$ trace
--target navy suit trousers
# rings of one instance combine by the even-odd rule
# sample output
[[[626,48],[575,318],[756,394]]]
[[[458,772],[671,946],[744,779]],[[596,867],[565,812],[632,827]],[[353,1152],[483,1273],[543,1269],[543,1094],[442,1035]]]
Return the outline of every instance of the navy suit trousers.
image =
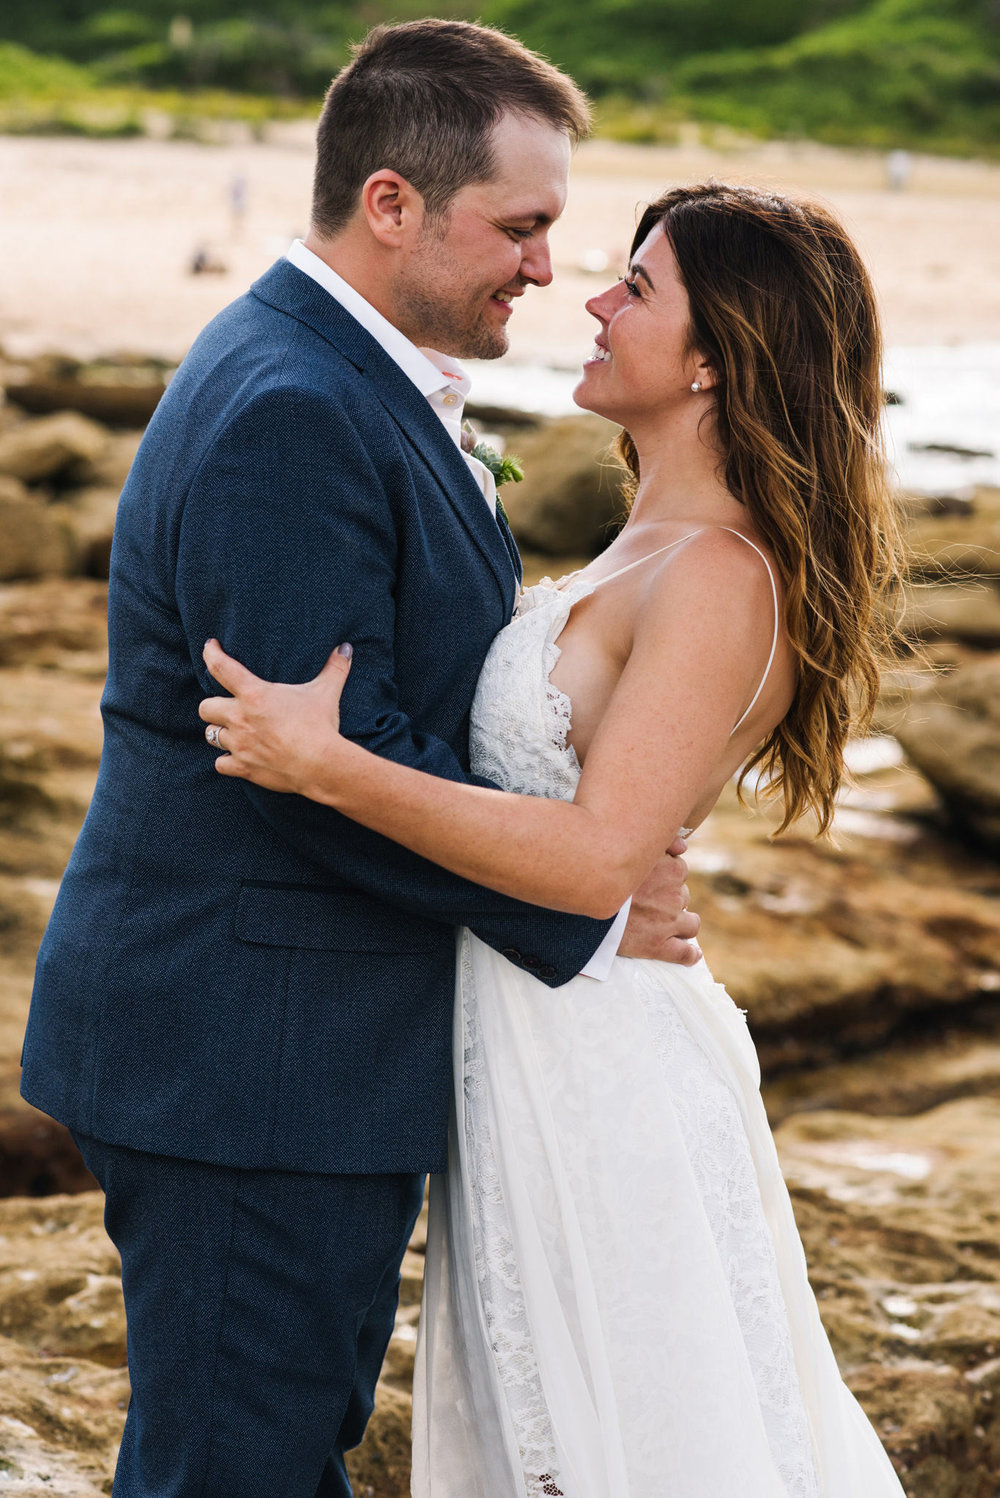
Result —
[[[353,1176],[236,1169],[138,1152],[79,1136],[80,1152],[106,1192],[106,1226],[122,1257],[132,1392],[114,1486],[117,1498],[350,1498],[343,1453],[360,1442],[373,1405],[377,1377],[394,1324],[401,1261],[422,1202],[423,1176],[407,1174]]]

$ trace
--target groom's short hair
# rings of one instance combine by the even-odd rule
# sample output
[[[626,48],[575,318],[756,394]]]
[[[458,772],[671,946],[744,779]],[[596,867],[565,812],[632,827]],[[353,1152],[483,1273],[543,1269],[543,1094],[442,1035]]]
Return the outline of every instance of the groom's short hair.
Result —
[[[354,60],[339,73],[329,88],[319,123],[312,214],[313,228],[326,237],[341,231],[354,213],[364,181],[379,168],[397,171],[421,194],[429,215],[440,215],[465,184],[490,180],[496,171],[491,132],[504,114],[512,112],[545,121],[577,142],[589,133],[591,118],[587,98],[570,78],[515,39],[494,28],[458,21],[426,19],[397,25],[375,26],[354,50]]]

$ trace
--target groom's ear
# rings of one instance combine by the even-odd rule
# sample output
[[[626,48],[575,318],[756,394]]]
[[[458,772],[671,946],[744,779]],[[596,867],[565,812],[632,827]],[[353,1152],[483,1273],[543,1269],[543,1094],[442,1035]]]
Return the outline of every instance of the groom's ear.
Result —
[[[423,198],[404,177],[388,168],[371,174],[361,189],[361,208],[371,232],[379,243],[390,249],[408,244],[419,229],[424,216]]]

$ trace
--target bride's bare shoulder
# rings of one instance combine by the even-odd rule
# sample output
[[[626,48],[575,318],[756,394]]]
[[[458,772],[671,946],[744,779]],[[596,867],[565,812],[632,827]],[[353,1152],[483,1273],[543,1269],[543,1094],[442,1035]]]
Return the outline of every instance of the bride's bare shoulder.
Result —
[[[754,614],[766,601],[769,615],[773,610],[773,599],[781,600],[782,591],[780,575],[771,551],[763,540],[747,529],[712,525],[702,527],[665,555],[658,567],[651,569],[643,602],[646,608],[658,612],[699,606],[699,613],[710,607],[731,618],[749,611]]]

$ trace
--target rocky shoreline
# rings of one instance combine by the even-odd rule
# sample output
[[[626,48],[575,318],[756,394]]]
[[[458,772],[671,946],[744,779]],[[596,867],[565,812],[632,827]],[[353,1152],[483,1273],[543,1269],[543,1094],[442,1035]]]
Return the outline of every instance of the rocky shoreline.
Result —
[[[802,832],[770,842],[771,813],[746,814],[728,795],[691,844],[692,883],[712,969],[747,1010],[765,1071],[764,1091],[824,1317],[846,1376],[875,1422],[912,1498],[994,1498],[1000,1484],[1000,537],[1000,491],[980,490],[967,499],[903,501],[915,562],[903,622],[928,662],[887,679],[876,740],[839,812],[836,845],[814,843]],[[86,1498],[108,1491],[128,1390],[117,1258],[101,1227],[101,1203],[65,1132],[23,1104],[17,1094],[17,1060],[38,940],[91,791],[102,739],[98,702],[105,666],[105,582],[117,494],[166,371],[147,360],[121,366],[44,361],[3,370],[8,399],[0,408],[0,1219],[0,1486],[4,1492]],[[614,473],[593,466],[612,432],[595,417],[521,425],[511,437],[530,478],[504,495],[533,575],[569,571],[602,545],[618,509]],[[408,1490],[408,1404],[422,1266],[422,1227],[404,1265],[404,1294],[375,1419],[354,1468],[363,1498],[401,1498]]]

